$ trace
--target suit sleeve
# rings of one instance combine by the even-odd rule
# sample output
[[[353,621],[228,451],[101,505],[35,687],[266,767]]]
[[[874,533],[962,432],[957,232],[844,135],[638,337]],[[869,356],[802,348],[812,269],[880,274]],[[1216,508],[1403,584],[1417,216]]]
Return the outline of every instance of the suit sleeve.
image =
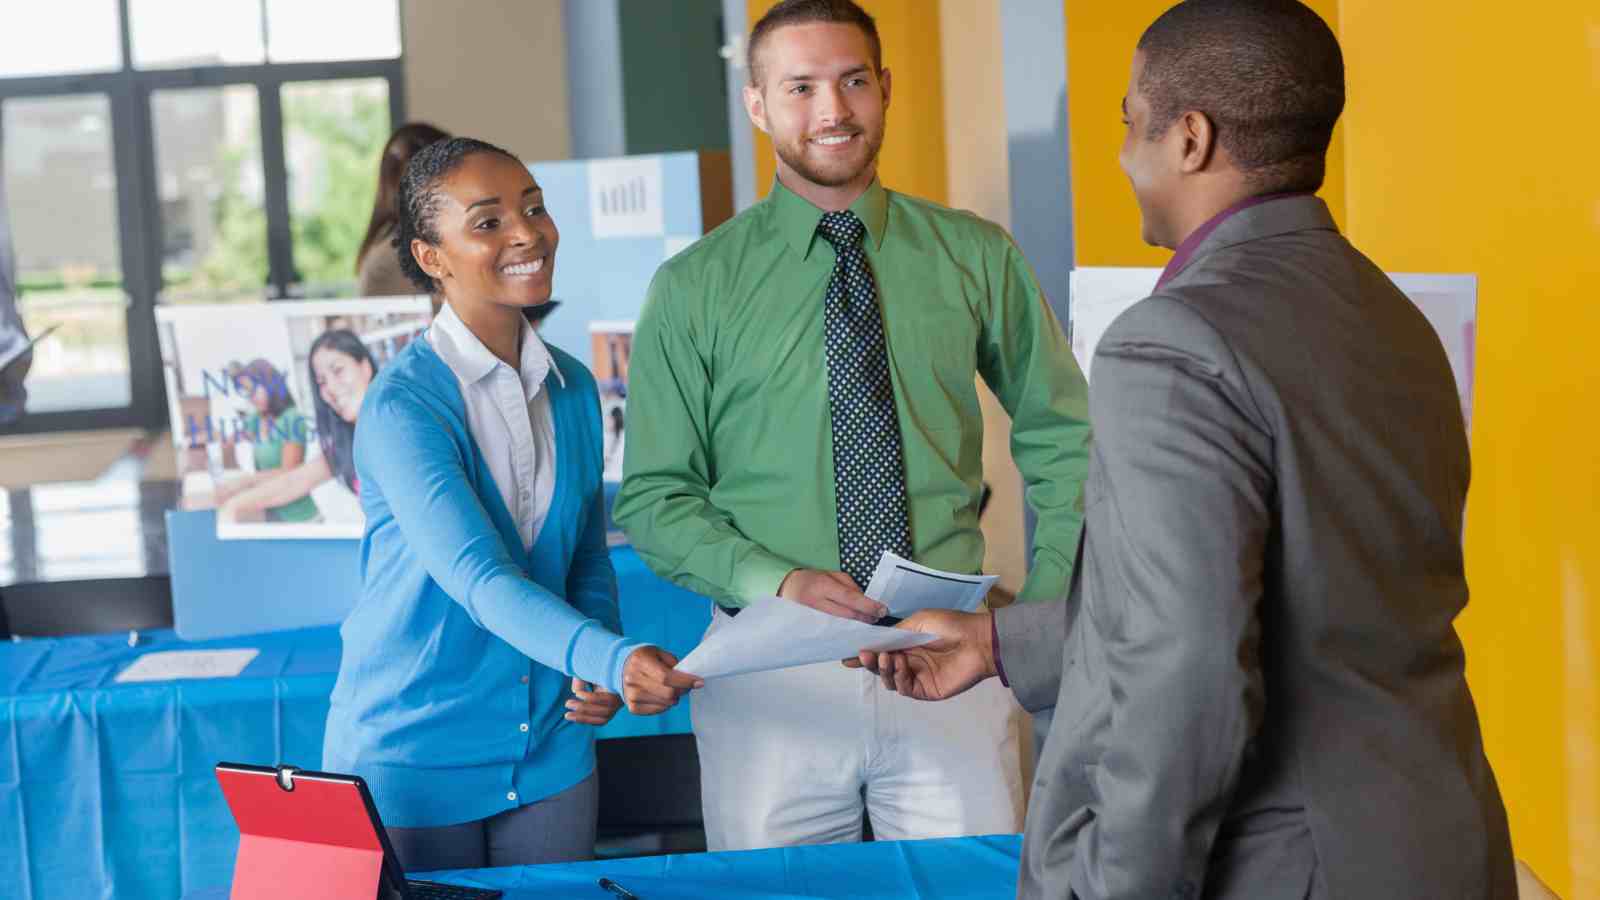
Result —
[[[1056,704],[1063,672],[1066,640],[1071,624],[1070,599],[1063,598],[1052,601],[1039,603],[1020,603],[993,611],[997,640],[996,656],[1006,681],[1020,705],[1030,713],[1037,713]]]
[[[1199,896],[1213,842],[1236,785],[1242,761],[1262,719],[1263,689],[1259,660],[1259,616],[1273,496],[1272,440],[1229,346],[1190,308],[1158,296],[1134,306],[1110,327],[1096,351],[1090,401],[1105,492],[1089,520],[1107,523],[1108,534],[1091,533],[1098,596],[1086,591],[1083,609],[1102,645],[1113,710],[1098,766],[1088,773],[1097,802],[1075,845],[1070,887],[1084,900]]]

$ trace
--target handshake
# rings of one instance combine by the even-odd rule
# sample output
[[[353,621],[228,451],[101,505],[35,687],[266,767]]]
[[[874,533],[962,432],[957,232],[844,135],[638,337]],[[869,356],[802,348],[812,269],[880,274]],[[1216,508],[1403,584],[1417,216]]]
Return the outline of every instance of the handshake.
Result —
[[[928,644],[890,652],[861,651],[857,658],[842,661],[847,668],[863,668],[878,675],[886,688],[917,700],[945,700],[964,692],[983,680],[998,675],[993,649],[992,613],[986,609],[971,613],[948,610],[921,610],[896,625],[900,629],[936,635],[939,639]]]
[[[946,609],[923,609],[902,620],[896,628],[937,636],[932,643],[889,652],[863,651],[855,658],[842,661],[847,668],[863,668],[879,676],[886,688],[917,700],[944,700],[968,690],[982,680],[998,674],[993,645],[992,613],[986,610],[969,613]],[[887,608],[863,594],[850,577],[843,573],[801,569],[791,572],[779,588],[780,597],[834,616],[874,624],[888,614]]]

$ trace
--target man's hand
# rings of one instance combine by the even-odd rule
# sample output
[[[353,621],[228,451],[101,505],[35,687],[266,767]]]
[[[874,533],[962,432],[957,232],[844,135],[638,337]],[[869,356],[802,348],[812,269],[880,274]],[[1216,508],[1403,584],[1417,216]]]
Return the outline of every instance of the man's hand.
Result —
[[[687,692],[704,686],[704,681],[695,676],[676,671],[677,657],[657,647],[647,645],[632,652],[624,665],[622,697],[630,711],[638,715],[654,715],[669,709]]]
[[[579,678],[573,677],[571,685],[575,697],[565,703],[567,711],[563,716],[567,720],[589,725],[600,726],[609,722],[621,706],[623,700],[620,696],[588,683]]]
[[[944,700],[964,692],[984,679],[997,674],[992,652],[992,613],[986,610],[975,613],[965,613],[947,610],[923,610],[905,619],[897,628],[938,635],[940,639],[930,644],[892,652],[862,651],[857,659],[845,660],[844,665],[851,668],[864,668],[880,676],[886,688],[917,700]]]
[[[834,616],[873,624],[887,614],[887,608],[865,596],[850,576],[842,572],[828,572],[806,569],[795,569],[786,576],[779,589],[780,597]]]

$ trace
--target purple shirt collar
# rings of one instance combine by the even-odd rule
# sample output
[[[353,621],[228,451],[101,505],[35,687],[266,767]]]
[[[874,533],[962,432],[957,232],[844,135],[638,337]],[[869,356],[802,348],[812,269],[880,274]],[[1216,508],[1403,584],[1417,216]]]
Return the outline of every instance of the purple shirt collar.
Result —
[[[1160,275],[1156,287],[1160,289],[1180,272],[1191,260],[1195,252],[1204,241],[1230,217],[1247,209],[1272,201],[1289,197],[1310,195],[1303,192],[1290,192],[1253,196],[1238,202],[1209,219],[1181,242],[1174,255]]]

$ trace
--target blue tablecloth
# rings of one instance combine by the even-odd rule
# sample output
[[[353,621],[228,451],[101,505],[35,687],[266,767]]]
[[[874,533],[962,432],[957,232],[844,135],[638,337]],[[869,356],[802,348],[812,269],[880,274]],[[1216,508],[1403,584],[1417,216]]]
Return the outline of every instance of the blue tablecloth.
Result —
[[[615,896],[597,887],[599,877],[609,877],[645,900],[789,900],[793,898],[838,898],[842,900],[1010,900],[1015,894],[1021,844],[1020,835],[1003,835],[957,839],[812,846],[730,853],[710,853],[556,865],[434,873],[420,877],[504,891],[505,900],[615,900]],[[186,900],[227,900],[226,887],[187,895]]]
[[[0,886],[0,895],[38,900],[101,898],[169,900],[195,888],[229,881],[238,835],[211,771],[218,760],[319,767],[329,695],[338,669],[341,642],[334,627],[201,642],[184,642],[169,631],[143,633],[137,647],[129,647],[126,634],[0,643]],[[629,547],[611,552],[619,576],[624,631],[681,655],[694,647],[709,620],[710,602],[654,578]],[[117,684],[114,677],[141,654],[164,649],[258,648],[259,654],[237,678]],[[637,718],[624,711],[597,735],[602,738],[689,731],[687,704],[659,717]]]

